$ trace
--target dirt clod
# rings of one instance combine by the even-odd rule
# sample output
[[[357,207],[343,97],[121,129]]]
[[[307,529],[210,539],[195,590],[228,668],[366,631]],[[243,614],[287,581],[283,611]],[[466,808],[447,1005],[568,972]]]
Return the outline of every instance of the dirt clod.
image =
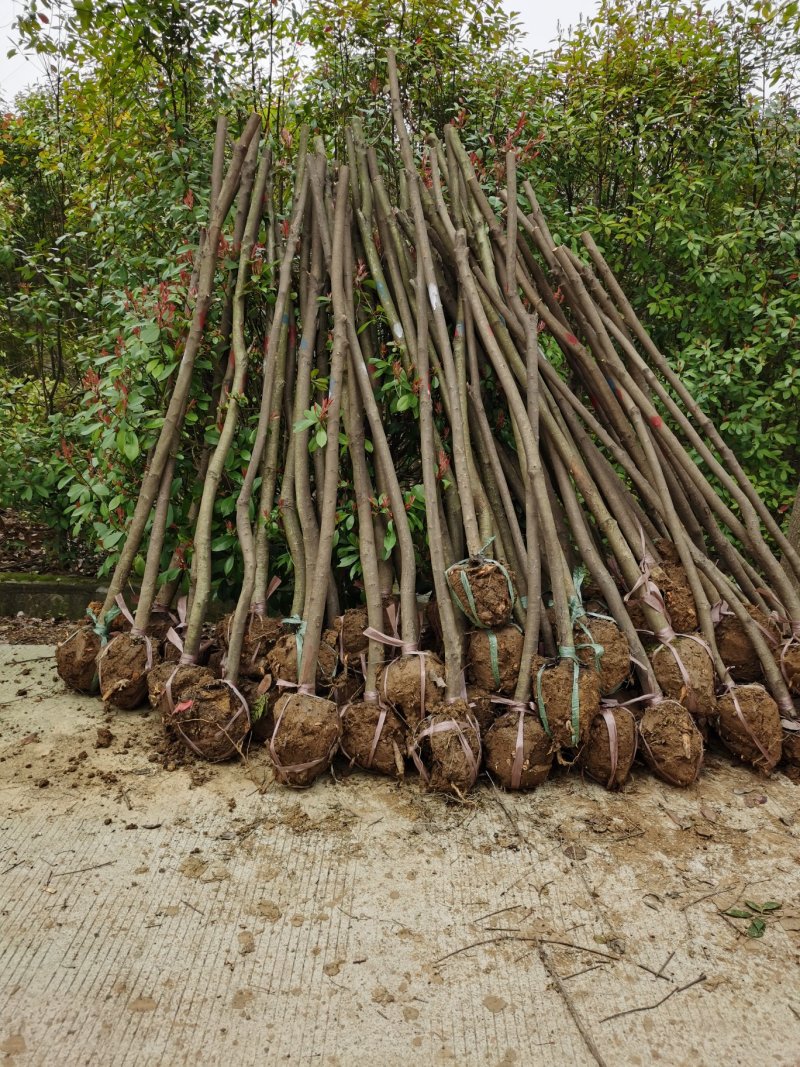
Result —
[[[516,596],[514,574],[504,565],[492,560],[478,558],[453,566],[448,572],[447,579],[456,600],[464,613],[474,624],[487,628],[504,626],[510,619]],[[470,589],[472,604],[465,588],[465,582]]]
[[[407,745],[405,724],[390,707],[373,702],[359,702],[348,705],[343,712],[341,750],[344,756],[360,767],[393,777],[400,777],[405,773],[404,760]]]
[[[269,748],[278,779],[289,786],[300,788],[308,786],[329,767],[341,737],[341,722],[336,704],[321,697],[300,693],[290,693],[278,700],[275,709],[275,727]]]
[[[667,645],[661,644],[652,655],[651,660],[656,677],[665,697],[682,704],[693,714],[700,716],[714,714],[716,707],[714,668],[710,655],[700,641],[686,636],[677,636]]]
[[[750,684],[739,686],[723,694],[717,702],[718,717],[715,724],[721,740],[732,753],[768,775],[777,766],[782,754],[783,733],[778,705],[761,685]]]
[[[547,778],[553,762],[554,754],[553,744],[536,716],[527,712],[523,715],[522,734],[520,739],[520,712],[510,709],[500,716],[486,733],[484,744],[484,751],[486,767],[491,777],[505,788],[525,790],[535,788]],[[518,744],[521,757],[518,761]]]
[[[441,694],[444,690],[445,683],[444,666],[437,656],[431,653],[410,654],[391,661],[381,672],[378,685],[381,695],[391,703],[402,715],[409,727],[414,729],[429,709],[441,701]],[[425,689],[425,707],[422,706],[422,686],[423,676]]]
[[[468,661],[471,678],[479,686],[487,691],[509,695],[513,693],[518,679],[524,638],[520,630],[514,625],[509,625],[493,630],[477,630],[470,635],[468,649]]]
[[[610,789],[620,788],[626,781],[635,757],[637,744],[636,721],[629,709],[617,707],[604,709],[593,719],[586,743],[579,756],[578,763],[588,776]]]
[[[592,721],[599,708],[599,691],[598,674],[594,669],[582,666],[578,668],[577,681],[578,723],[575,731],[573,702],[575,686],[574,661],[561,660],[556,663],[543,664],[542,660],[535,657],[532,672],[533,693],[536,700],[540,687],[547,720],[547,727],[557,748],[577,748],[586,740]]]
[[[614,693],[626,682],[631,670],[629,642],[614,620],[598,618],[586,615],[579,620],[591,636],[591,639],[580,625],[575,626],[574,637],[579,659],[583,663],[597,668],[599,672],[599,688],[602,696],[608,696]],[[591,643],[603,648],[598,663],[595,656],[595,650],[590,647],[579,647]]]
[[[84,626],[76,630],[56,647],[56,662],[58,673],[68,688],[81,693],[91,693],[97,690],[97,675],[96,660],[101,648],[101,640],[91,626]]]
[[[129,710],[137,707],[144,702],[148,695],[147,672],[160,662],[160,655],[154,642],[148,637],[123,633],[117,635],[107,644],[98,657],[98,671],[101,696],[103,701],[117,708]]]
[[[687,709],[674,700],[664,700],[647,708],[638,724],[641,754],[648,766],[663,780],[676,786],[685,787],[693,784],[699,774],[703,758],[703,742],[702,737]]]
[[[467,703],[461,699],[446,705],[421,722],[415,734],[414,748],[424,768],[427,788],[434,791],[463,796],[474,786],[480,768],[482,752],[479,729]]]

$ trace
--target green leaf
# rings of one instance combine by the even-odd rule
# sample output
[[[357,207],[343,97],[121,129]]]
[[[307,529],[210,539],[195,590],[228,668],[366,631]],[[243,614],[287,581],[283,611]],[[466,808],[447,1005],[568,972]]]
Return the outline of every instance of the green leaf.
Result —
[[[327,432],[323,427],[319,427],[316,432],[315,438],[317,446],[320,448],[325,448],[327,441]]]
[[[765,919],[755,918],[745,932],[747,936],[755,939],[763,937],[766,929],[766,924]]]
[[[160,332],[160,327],[155,323],[149,323],[141,329],[139,337],[144,344],[152,344],[159,340]]]
[[[750,919],[752,914],[748,910],[736,908],[731,908],[723,913],[727,916],[735,918],[745,918]]]

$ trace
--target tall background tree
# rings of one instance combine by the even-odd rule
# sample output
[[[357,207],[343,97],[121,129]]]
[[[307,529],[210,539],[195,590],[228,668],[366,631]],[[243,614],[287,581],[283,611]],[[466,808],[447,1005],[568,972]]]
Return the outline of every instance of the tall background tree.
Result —
[[[306,122],[341,156],[344,120],[357,113],[377,152],[395,152],[385,106],[385,46],[398,48],[403,106],[420,151],[425,132],[455,122],[480,171],[501,174],[506,149],[516,148],[520,178],[529,177],[562,239],[575,240],[583,228],[590,229],[660,343],[742,458],[762,494],[775,511],[790,507],[800,470],[800,377],[796,357],[800,303],[800,138],[797,3],[734,2],[713,12],[700,4],[604,0],[594,18],[563,35],[549,54],[525,52],[518,19],[497,2],[328,0],[300,9],[285,0],[110,2],[31,0],[18,22],[19,47],[41,55],[48,73],[42,84],[5,106],[0,135],[0,503],[28,509],[99,548],[110,565],[132,506],[130,486],[158,430],[162,398],[179,351],[194,242],[208,206],[204,202],[215,115],[225,112],[236,130],[251,107],[262,112],[279,157],[289,163],[299,122]],[[220,537],[241,476],[239,460],[230,463],[218,515]],[[188,484],[172,520],[179,524],[194,491]],[[200,419],[210,400],[198,394],[190,418]],[[248,448],[247,421],[237,448]]]

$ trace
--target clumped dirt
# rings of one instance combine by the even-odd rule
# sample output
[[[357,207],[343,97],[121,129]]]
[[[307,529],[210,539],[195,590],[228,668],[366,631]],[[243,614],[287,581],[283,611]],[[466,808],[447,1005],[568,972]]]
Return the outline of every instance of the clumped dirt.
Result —
[[[266,656],[285,632],[284,627],[280,619],[268,615],[251,612],[247,618],[243,640],[240,663],[240,673],[259,680],[266,671]],[[233,614],[227,614],[216,624],[214,636],[216,644],[226,651],[229,645],[230,628],[233,621]]]
[[[529,790],[539,785],[547,778],[553,763],[554,747],[535,714],[529,712],[523,713],[522,734],[520,739],[520,713],[514,710],[509,710],[497,718],[484,737],[484,753],[486,768],[493,779],[507,789]],[[514,774],[520,740],[521,758],[518,775]]]
[[[308,786],[329,767],[341,737],[341,722],[338,709],[333,702],[320,697],[299,693],[290,693],[278,700],[274,710],[275,726],[269,748],[278,780],[289,786],[300,788]]]
[[[669,618],[674,629],[681,634],[696,631],[698,623],[696,607],[684,568],[678,561],[665,556],[661,565],[653,568],[652,577],[662,593]],[[659,551],[664,551],[664,542],[658,542]]]
[[[778,705],[760,684],[741,685],[723,694],[717,702],[718,717],[714,723],[721,739],[731,753],[754,766],[765,774],[769,774],[778,764],[782,756],[783,733]]]
[[[133,636],[129,633],[115,635],[98,656],[98,671],[101,697],[105,703],[123,710],[131,710],[144,703],[148,695],[148,653],[151,661],[151,667],[160,664],[160,655],[157,646],[149,637]]]
[[[556,663],[545,664],[541,677],[541,691],[549,728],[555,747],[564,749],[577,748],[586,740],[593,719],[598,710],[600,697],[597,671],[592,668],[580,667],[578,673],[578,737],[574,738],[573,712],[572,705],[574,682],[573,661],[561,660]],[[537,676],[543,661],[535,656],[532,671],[532,689],[535,701],[537,697]]]
[[[510,593],[506,575],[497,562],[480,559],[453,566],[448,572],[447,579],[455,598],[467,617],[474,623],[486,628],[504,626],[510,619],[516,595],[515,589],[516,585],[515,577],[509,568],[502,564],[510,578],[513,594]],[[466,578],[475,606],[474,614],[462,581],[462,574]]]
[[[784,731],[782,742],[782,761],[787,767],[787,771],[796,773],[790,775],[795,778],[800,774],[800,731]]]
[[[516,687],[520,666],[524,638],[520,630],[514,625],[508,625],[494,630],[476,630],[469,636],[468,659],[470,677],[478,686],[485,690],[511,695]]]
[[[745,683],[758,681],[763,675],[763,669],[751,639],[736,616],[732,615],[724,615],[714,630],[719,653],[734,680]],[[774,622],[760,609],[753,605],[745,605],[749,616],[766,632],[763,636],[771,645],[776,645],[780,637]]]
[[[794,640],[791,644],[778,648],[775,653],[775,657],[790,690],[794,693],[800,695],[800,641]]]
[[[341,752],[350,761],[360,767],[393,777],[402,777],[405,772],[404,759],[407,747],[406,728],[399,716],[389,707],[375,702],[356,702],[348,705],[343,711],[342,724]]]
[[[587,615],[581,618],[582,625],[590,632],[592,642],[602,647],[603,651],[599,661],[599,686],[601,695],[606,696],[613,694],[627,681],[631,670],[629,642],[616,623],[609,619],[599,619]],[[592,667],[597,666],[593,649],[577,647],[588,643],[588,636],[582,628],[576,625],[574,632],[574,638],[580,661]]]
[[[250,730],[250,718],[248,709],[230,687],[220,680],[214,679],[194,687],[176,702],[169,719],[170,727],[195,754],[210,762],[220,762],[242,752],[243,743]]]
[[[341,709],[348,704],[356,701],[364,691],[365,685],[363,676],[353,671],[345,670],[339,672],[330,690],[329,696],[336,704]]]
[[[482,738],[495,721],[496,717],[496,711],[500,710],[503,706],[492,704],[491,693],[477,686],[469,685],[467,689],[467,701],[470,706],[473,715],[478,723]]]
[[[296,683],[298,679],[297,644],[295,633],[289,633],[280,637],[271,650],[267,653],[266,662],[267,669],[274,679]],[[318,687],[330,687],[333,683],[338,662],[338,656],[335,645],[325,638],[329,631],[325,632],[320,644],[316,668],[316,683]]]
[[[101,642],[99,637],[89,625],[76,630],[56,647],[55,655],[58,674],[68,688],[81,693],[91,693],[96,691],[98,681],[96,660],[101,647]]]
[[[363,631],[368,628],[369,623],[366,608],[360,607],[346,609],[343,615],[335,619],[333,628],[336,634],[336,638],[347,664],[353,663],[357,665],[360,661],[361,654],[366,654],[369,646],[369,639],[365,637]]]
[[[442,707],[422,722],[415,733],[414,746],[428,775],[426,783],[428,789],[463,797],[475,783],[480,768],[482,751],[479,729],[467,703],[462,700],[457,700]]]
[[[636,754],[637,742],[636,719],[629,709],[617,707],[605,709],[593,719],[587,741],[578,758],[579,765],[588,776],[604,785],[608,789],[619,789],[627,779]]]
[[[151,706],[159,710],[164,725],[168,732],[172,730],[172,708],[170,704],[170,695],[174,706],[184,701],[192,699],[196,691],[216,680],[214,674],[208,668],[195,665],[177,665],[169,663],[162,663],[154,668],[148,676],[148,695]],[[169,684],[169,693],[166,691]]]
[[[703,759],[703,739],[689,712],[675,700],[665,700],[648,707],[638,724],[640,743],[640,752],[646,764],[663,780],[673,785],[684,787],[692,785],[699,775]]]
[[[707,650],[697,641],[685,636],[679,636],[670,643],[683,664],[690,683],[688,687],[672,650],[661,644],[650,657],[654,672],[665,697],[684,705],[691,713],[700,716],[713,715],[716,709],[715,682],[713,663]]]
[[[416,654],[398,657],[385,666],[379,678],[378,687],[381,695],[391,703],[401,714],[410,728],[414,729],[426,713],[426,709],[440,702],[445,683],[444,664],[432,653],[426,653],[421,656]],[[423,668],[424,664],[425,691],[425,709],[421,705],[421,685]]]

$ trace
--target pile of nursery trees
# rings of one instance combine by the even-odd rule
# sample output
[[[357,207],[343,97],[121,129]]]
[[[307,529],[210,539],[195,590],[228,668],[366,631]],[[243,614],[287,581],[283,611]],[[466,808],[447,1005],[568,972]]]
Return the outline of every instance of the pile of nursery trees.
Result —
[[[381,167],[356,121],[348,131],[346,160],[327,160],[322,143],[301,135],[290,190],[273,181],[273,156],[254,115],[231,147],[223,120],[217,127],[209,216],[195,256],[192,316],[157,445],[148,457],[138,504],[104,604],[57,651],[58,670],[67,685],[125,710],[147,701],[160,710],[166,731],[204,759],[221,760],[245,751],[252,738],[266,742],[279,781],[306,787],[339,758],[396,778],[416,769],[424,786],[463,797],[483,771],[507,789],[533,789],[558,765],[573,765],[611,789],[624,784],[637,757],[671,785],[689,786],[700,774],[705,742],[713,729],[732,754],[768,774],[782,761],[800,763],[800,742],[792,694],[800,692],[800,559],[748,481],[735,456],[650,338],[588,233],[580,255],[554,240],[530,183],[517,183],[514,153],[507,155],[504,184],[487,195],[453,126],[417,160],[404,125],[394,56],[389,56],[389,79],[398,159]],[[218,488],[248,405],[260,413],[234,517],[244,576],[235,610],[212,627],[212,549]],[[176,571],[167,513],[178,475],[196,484],[189,595],[159,576]],[[289,617],[271,615],[269,516],[276,505],[294,568]],[[179,471],[191,390],[200,375],[216,429],[193,471]],[[355,492],[358,584],[343,585],[332,571],[332,547],[346,485]],[[221,303],[222,357],[212,373],[201,367],[206,318]],[[146,546],[145,569],[133,615],[122,598],[135,558]],[[407,387],[400,406],[375,374],[380,361]],[[401,417],[412,425],[411,455],[398,456],[392,428]],[[235,269],[219,267],[225,237],[239,255]],[[271,271],[268,294],[250,283],[261,271]],[[421,474],[409,496],[408,467]]]

